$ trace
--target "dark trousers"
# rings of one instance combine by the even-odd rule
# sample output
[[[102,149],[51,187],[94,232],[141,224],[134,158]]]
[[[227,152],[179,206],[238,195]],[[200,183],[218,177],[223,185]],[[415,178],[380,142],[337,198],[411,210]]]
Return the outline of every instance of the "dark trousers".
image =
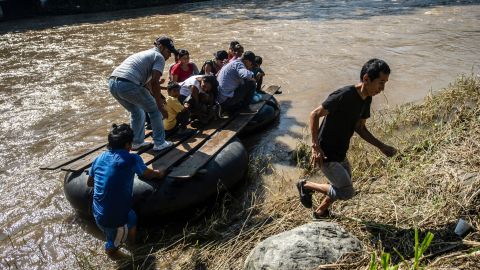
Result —
[[[176,119],[176,123],[175,127],[169,130],[165,130],[165,132],[166,136],[170,136],[174,133],[180,128],[185,128],[187,125],[189,121],[190,116],[190,112],[187,110],[177,114]]]
[[[252,98],[255,93],[256,85],[255,81],[245,80],[244,84],[235,89],[233,97],[231,97],[224,101],[221,105],[222,109],[228,111],[232,112],[240,109],[247,106],[251,103]]]

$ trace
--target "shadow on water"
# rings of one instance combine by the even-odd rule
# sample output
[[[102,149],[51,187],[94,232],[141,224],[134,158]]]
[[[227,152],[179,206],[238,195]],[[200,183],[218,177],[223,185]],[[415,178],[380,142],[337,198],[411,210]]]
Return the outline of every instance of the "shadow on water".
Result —
[[[86,23],[97,24],[113,21],[138,18],[159,15],[187,14],[214,19],[243,19],[270,20],[310,20],[314,21],[347,19],[360,20],[375,16],[396,15],[404,15],[413,13],[416,9],[437,6],[448,6],[479,5],[478,1],[473,0],[443,1],[425,0],[407,1],[409,2],[384,0],[376,1],[361,0],[353,1],[317,0],[311,1],[299,0],[295,1],[273,0],[264,1],[260,0],[241,1],[223,0],[221,1],[202,1],[194,3],[185,3],[127,10],[72,15],[48,16],[5,22],[0,23],[0,34],[12,32],[23,32],[31,30],[38,30]]]

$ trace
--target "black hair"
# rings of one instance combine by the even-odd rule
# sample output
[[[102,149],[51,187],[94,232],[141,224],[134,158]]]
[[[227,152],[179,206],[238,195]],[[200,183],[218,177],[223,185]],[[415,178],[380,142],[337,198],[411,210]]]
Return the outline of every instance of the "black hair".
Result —
[[[233,50],[234,49],[236,45],[240,45],[241,44],[237,41],[231,41],[230,44],[229,48]]]
[[[263,61],[262,57],[258,56],[255,56],[255,64],[259,66],[261,65]]]
[[[248,60],[253,64],[255,64],[255,59],[256,57],[254,53],[250,51],[247,51],[243,54],[242,59],[244,60]]]
[[[226,59],[228,59],[228,53],[224,50],[220,50],[215,53],[214,54],[215,59],[218,60],[222,61]]]
[[[238,44],[233,48],[233,50],[235,53],[241,51],[239,50],[244,50],[244,47],[242,45]]]
[[[179,49],[178,52],[178,58],[180,58],[186,55],[189,55],[189,52],[187,50],[183,49]]]
[[[108,148],[111,149],[123,149],[127,143],[132,143],[133,141],[134,135],[133,131],[130,126],[131,125],[126,124],[122,124],[118,125],[117,124],[113,124],[111,130],[108,135]]]
[[[167,87],[167,91],[170,91],[176,89],[180,89],[180,86],[177,82],[171,81],[169,83],[168,81]]]
[[[374,58],[369,60],[363,65],[360,75],[360,81],[363,81],[364,74],[368,74],[368,78],[372,81],[376,79],[380,76],[380,72],[382,72],[385,74],[389,75],[391,71],[388,65],[385,61],[378,59]]]
[[[214,94],[216,92],[219,84],[216,77],[212,75],[208,75],[201,78],[203,79],[205,83],[209,83],[211,86],[211,90]]]

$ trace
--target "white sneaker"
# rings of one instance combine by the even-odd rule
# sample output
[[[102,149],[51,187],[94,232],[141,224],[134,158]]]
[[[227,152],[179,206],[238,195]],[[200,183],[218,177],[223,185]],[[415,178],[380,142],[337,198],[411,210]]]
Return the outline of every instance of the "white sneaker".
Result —
[[[137,150],[144,147],[149,145],[151,144],[150,142],[146,142],[144,141],[143,143],[137,144],[132,144],[132,150]]]
[[[156,151],[160,151],[162,150],[170,147],[173,146],[173,143],[169,141],[165,141],[163,144],[159,145],[154,145],[153,150]]]

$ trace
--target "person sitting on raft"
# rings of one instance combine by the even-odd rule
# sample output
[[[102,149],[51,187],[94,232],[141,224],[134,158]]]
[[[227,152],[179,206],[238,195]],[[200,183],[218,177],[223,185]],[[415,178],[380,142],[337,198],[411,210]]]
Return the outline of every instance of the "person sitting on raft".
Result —
[[[255,64],[252,70],[253,74],[254,72],[254,77],[256,81],[256,90],[254,94],[252,99],[252,103],[256,103],[260,101],[262,98],[262,94],[264,94],[264,93],[261,89],[263,82],[263,78],[265,75],[264,71],[260,67],[263,61],[262,57],[256,55],[255,60]]]
[[[217,101],[220,105],[222,112],[222,117],[226,117],[230,113],[248,106],[252,99],[255,89],[255,80],[253,77],[253,72],[248,69],[252,69],[255,61],[255,54],[247,50],[241,58],[225,65],[220,71],[217,78],[219,83]]]
[[[148,169],[139,155],[129,153],[132,147],[134,133],[128,124],[122,124],[118,126],[114,123],[111,130],[108,135],[108,150],[99,155],[93,162],[88,174],[88,186],[93,187],[93,199],[92,210],[97,225],[101,231],[105,234],[106,238],[105,250],[107,255],[113,259],[121,258],[122,253],[118,251],[119,246],[124,243],[127,239],[133,243],[136,235],[136,225],[137,217],[132,207],[133,203],[132,190],[133,190],[134,174],[146,179],[162,179],[165,175],[164,171]]]
[[[205,61],[205,62],[202,67],[200,73],[200,75],[212,75],[216,76],[220,70],[224,65],[228,57],[228,55],[226,51],[225,50],[221,50],[214,53],[214,59]]]
[[[188,106],[191,114],[191,118],[200,120],[201,123],[206,124],[213,116],[210,108],[214,105],[217,93],[218,82],[215,76],[209,75],[196,75],[189,78],[182,83],[181,84],[180,94],[179,101],[185,104],[189,104]]]
[[[228,57],[228,62],[233,58],[235,54],[234,51],[235,46],[240,44],[239,42],[234,40],[235,41],[231,41],[229,47],[227,51]]]
[[[244,47],[242,45],[238,44],[234,47],[233,51],[234,55],[233,56],[229,61],[230,62],[232,62],[242,57],[242,56],[244,52]]]
[[[190,115],[188,108],[188,103],[185,104],[185,106],[179,101],[180,93],[180,85],[175,82],[168,82],[167,89],[168,95],[166,99],[166,109],[168,113],[168,117],[163,120],[166,134],[166,136],[169,136],[176,132],[179,134],[184,134],[189,120]]]
[[[182,82],[184,81],[193,75],[195,75],[199,73],[198,67],[193,63],[190,60],[189,52],[187,50],[181,49],[179,50],[178,51],[178,60],[176,64],[171,68],[172,81],[177,82]]]

